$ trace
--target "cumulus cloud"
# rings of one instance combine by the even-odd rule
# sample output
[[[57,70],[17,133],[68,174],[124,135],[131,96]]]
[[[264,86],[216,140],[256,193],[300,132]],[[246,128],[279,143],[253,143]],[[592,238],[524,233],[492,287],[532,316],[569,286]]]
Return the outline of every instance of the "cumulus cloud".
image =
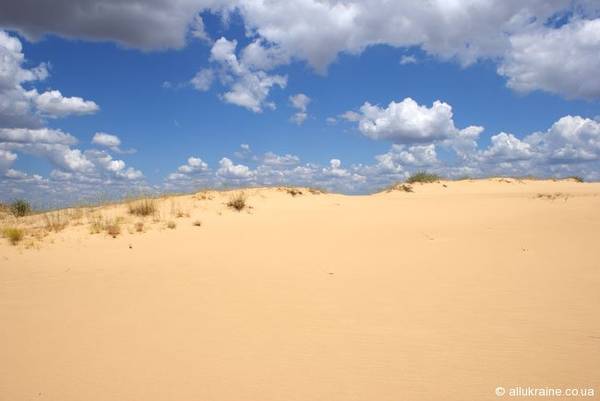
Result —
[[[123,150],[120,146],[121,142],[120,138],[116,135],[103,132],[96,132],[92,139],[92,144],[108,148],[114,152],[122,154],[130,153],[134,153],[137,151],[134,149]]]
[[[346,113],[345,118],[350,121],[357,120],[359,131],[364,135],[373,139],[387,139],[398,143],[419,142],[429,142],[447,138],[458,130],[454,127],[452,107],[448,104],[440,101],[435,101],[431,107],[418,105],[412,98],[407,98],[398,103],[393,101],[385,108],[380,107],[366,102],[360,109],[360,113]]]
[[[34,101],[37,109],[46,116],[53,117],[64,117],[70,115],[78,115],[93,114],[99,110],[99,106],[94,101],[87,101],[79,97],[64,97],[59,90],[52,90],[40,94],[34,97]]]
[[[600,97],[600,81],[597,77],[600,70],[600,19],[593,20],[575,20],[556,29],[548,27],[515,35],[510,38],[510,48],[497,71],[508,78],[507,86],[520,92],[528,92],[536,90],[541,90],[562,95],[568,98],[584,98],[591,99]]]
[[[6,143],[10,142],[17,143],[38,143],[51,144],[72,145],[78,142],[74,136],[57,129],[43,128],[36,129],[20,128],[0,128],[0,143]]]
[[[196,75],[192,78],[190,82],[195,89],[199,91],[207,91],[211,88],[214,78],[214,72],[209,68],[205,68],[207,69],[202,69],[196,73]]]
[[[235,182],[238,181],[245,181],[250,179],[254,177],[254,173],[248,166],[240,164],[234,164],[229,158],[225,157],[219,161],[219,168],[215,174],[220,178],[229,179]]]
[[[536,90],[541,90],[558,94],[570,98],[578,98],[591,99],[600,97],[600,83],[597,77],[600,66],[600,19],[593,20],[576,20],[557,28],[545,28],[512,36],[510,40],[510,49],[497,71],[508,78],[507,86],[520,92],[530,92]]]
[[[191,157],[187,159],[187,164],[181,166],[177,169],[181,173],[188,174],[199,173],[208,171],[208,165],[202,159],[195,157]]]
[[[97,145],[104,146],[110,148],[115,148],[120,146],[121,142],[118,136],[102,132],[98,132],[93,135],[92,143]]]
[[[491,144],[489,148],[483,152],[483,156],[487,161],[502,162],[510,162],[530,159],[533,155],[533,153],[530,145],[520,140],[511,134],[502,132],[491,137]]]
[[[290,102],[293,108],[294,108],[298,111],[292,116],[291,121],[298,125],[302,125],[308,116],[307,109],[309,104],[311,100],[308,96],[302,93],[297,94],[289,97]]]
[[[285,88],[287,84],[287,77],[279,75],[270,75],[262,70],[258,70],[238,59],[236,53],[237,41],[233,40],[231,41],[221,36],[214,44],[211,50],[211,60],[219,65],[221,82],[229,89],[221,95],[225,102],[237,105],[248,109],[256,113],[262,112],[265,107],[275,109],[275,104],[267,100],[271,89],[275,86]]]
[[[0,30],[0,127],[12,128],[17,127],[36,128],[41,126],[45,117],[52,118],[65,117],[69,115],[78,115],[91,114],[100,110],[96,102],[85,100],[79,97],[65,97],[59,90],[52,90],[40,93],[35,89],[26,90],[22,84],[44,80],[48,75],[48,70],[46,64],[41,64],[33,68],[24,68],[25,56],[22,51],[22,45],[19,39],[9,35],[5,32]]]
[[[593,161],[600,159],[600,122],[592,119],[568,115],[555,122],[549,130],[532,134],[524,138],[525,142],[536,149],[548,161],[552,163],[567,163]]]

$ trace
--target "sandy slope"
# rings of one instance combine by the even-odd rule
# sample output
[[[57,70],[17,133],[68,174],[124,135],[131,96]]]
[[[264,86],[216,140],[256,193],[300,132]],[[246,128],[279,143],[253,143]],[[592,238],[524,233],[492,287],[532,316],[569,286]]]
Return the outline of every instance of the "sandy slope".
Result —
[[[189,196],[162,200],[161,222],[146,219],[146,233],[127,232],[137,218],[125,221],[123,234],[114,239],[103,234],[91,235],[85,222],[48,236],[32,248],[0,242],[0,400],[112,401],[199,400],[213,401],[462,400],[497,400],[493,390],[498,386],[594,387],[600,393],[600,184],[541,181],[494,180],[415,185],[415,193],[395,192],[356,197],[305,193],[295,197],[274,189],[249,189],[251,210],[237,213],[224,206],[229,194],[212,193],[212,200]],[[126,215],[125,206],[112,206],[100,211],[109,215]],[[191,215],[178,219],[169,215],[175,207]],[[174,231],[163,227],[169,218],[178,224]],[[200,218],[202,227],[191,225]]]

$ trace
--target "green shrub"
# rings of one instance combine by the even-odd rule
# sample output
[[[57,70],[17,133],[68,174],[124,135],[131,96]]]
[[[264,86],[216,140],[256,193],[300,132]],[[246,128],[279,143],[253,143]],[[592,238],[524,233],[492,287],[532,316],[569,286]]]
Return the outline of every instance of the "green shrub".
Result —
[[[583,177],[579,176],[569,176],[571,177],[567,177],[579,183],[583,183],[584,181]]]
[[[439,181],[442,178],[438,175],[422,171],[415,173],[409,177],[406,181],[406,182],[410,184],[415,183],[430,183]]]
[[[27,215],[30,214],[32,209],[30,203],[25,200],[19,199],[21,200],[16,200],[10,204],[10,210],[13,215],[17,217],[22,217]]]

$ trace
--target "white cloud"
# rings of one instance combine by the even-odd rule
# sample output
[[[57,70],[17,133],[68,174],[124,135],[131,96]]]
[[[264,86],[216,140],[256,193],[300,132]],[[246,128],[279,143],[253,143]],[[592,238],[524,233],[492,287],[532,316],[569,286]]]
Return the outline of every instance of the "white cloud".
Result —
[[[92,144],[93,144],[109,148],[111,151],[122,154],[134,153],[137,151],[134,149],[124,150],[120,148],[121,142],[120,138],[116,135],[102,132],[96,132],[92,139]]]
[[[0,149],[0,173],[7,171],[9,168],[17,158],[17,155],[9,151]]]
[[[102,132],[98,132],[93,135],[92,143],[97,145],[104,146],[110,148],[115,148],[120,146],[121,142],[118,136]]]
[[[400,60],[400,64],[403,65],[414,64],[418,63],[418,61],[416,57],[412,55],[403,55]]]
[[[324,175],[336,177],[346,177],[350,175],[351,174],[348,170],[341,167],[342,162],[338,159],[331,159],[328,167],[323,168],[322,171]]]
[[[536,90],[541,90],[562,95],[568,98],[584,98],[591,99],[600,97],[600,82],[598,76],[600,69],[600,19],[592,20],[575,20],[558,28],[544,28],[511,36],[510,41],[511,47],[497,71],[508,78],[507,86],[520,92],[528,92]]]
[[[555,122],[549,130],[543,133],[534,133],[524,138],[524,141],[537,150],[546,159],[552,163],[567,163],[591,161],[600,159],[600,122],[595,120],[581,117],[568,115]]]
[[[219,64],[221,68],[221,82],[228,87],[229,90],[222,94],[223,101],[243,107],[257,113],[262,112],[265,107],[275,109],[275,104],[267,100],[270,91],[275,85],[285,89],[287,82],[287,77],[278,75],[270,75],[262,70],[257,70],[244,63],[239,61],[235,53],[237,45],[237,40],[230,41],[223,37],[216,41],[211,50],[211,60]]]
[[[450,137],[442,142],[443,145],[454,150],[458,157],[465,161],[472,159],[477,156],[477,150],[478,146],[477,141],[480,135],[484,131],[484,127],[480,126],[470,126],[450,134]]]
[[[254,177],[254,172],[247,166],[240,164],[234,164],[229,158],[223,157],[219,162],[219,168],[216,173],[218,177],[235,181],[244,180],[248,180]]]
[[[201,91],[207,91],[211,88],[214,78],[214,73],[211,68],[206,68],[200,70],[190,81],[192,85],[196,90]]]
[[[271,166],[276,168],[294,166],[300,163],[300,159],[298,156],[289,154],[282,155],[278,155],[272,152],[266,152],[261,162],[265,165]]]
[[[302,93],[297,94],[289,97],[290,102],[293,108],[294,108],[298,111],[292,116],[291,121],[298,125],[302,125],[308,116],[307,110],[309,103],[310,105],[311,100],[308,96]]]
[[[358,127],[361,133],[373,139],[387,139],[398,143],[419,142],[429,142],[447,138],[458,130],[454,127],[452,107],[446,103],[436,100],[430,108],[417,104],[412,98],[407,98],[398,103],[392,101],[386,109],[366,102],[360,109],[360,113],[345,113],[345,118],[351,121],[358,118]]]
[[[211,40],[209,35],[206,31],[204,21],[200,15],[195,15],[190,25],[190,32],[191,36],[202,41],[209,42],[210,44]]]
[[[69,134],[57,129],[43,128],[38,129],[18,128],[0,128],[0,143],[5,142],[28,143],[38,143],[51,144],[72,145],[77,143],[77,139]]]
[[[34,97],[34,101],[37,109],[46,116],[53,117],[64,117],[70,115],[80,115],[93,114],[99,110],[99,106],[94,101],[87,101],[79,97],[64,97],[59,90],[52,90],[40,94]]]
[[[483,152],[483,156],[487,161],[500,162],[510,162],[530,159],[533,155],[533,153],[530,145],[520,140],[511,134],[502,132],[491,137],[491,144],[489,148]]]
[[[195,157],[188,157],[187,164],[183,165],[178,168],[178,172],[185,174],[190,174],[206,172],[209,170],[208,165],[202,159]]]
[[[33,68],[24,68],[25,56],[22,51],[22,45],[18,38],[10,36],[0,29],[0,127],[13,128],[21,127],[30,128],[42,127],[43,117],[56,118],[71,115],[81,115],[94,113],[99,110],[98,105],[92,101],[85,100],[79,97],[64,97],[59,90],[52,90],[40,93],[35,89],[26,90],[22,84],[43,80],[48,77],[48,70],[45,63]]]
[[[254,69],[265,70],[270,70],[278,66],[290,63],[290,57],[282,48],[276,45],[267,46],[263,40],[257,39],[244,48],[241,54],[241,62],[246,65]]]

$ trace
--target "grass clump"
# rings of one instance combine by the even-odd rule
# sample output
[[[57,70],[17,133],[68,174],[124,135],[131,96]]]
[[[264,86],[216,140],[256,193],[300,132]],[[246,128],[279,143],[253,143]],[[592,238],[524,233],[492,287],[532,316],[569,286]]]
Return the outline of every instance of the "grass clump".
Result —
[[[49,231],[59,232],[64,229],[68,224],[68,219],[64,212],[57,210],[58,211],[49,212],[43,215],[45,227]]]
[[[425,171],[421,171],[413,174],[405,181],[410,184],[417,183],[430,183],[439,181],[441,178],[438,174],[429,173]]]
[[[136,202],[130,203],[128,206],[128,210],[130,214],[137,216],[141,216],[143,217],[153,215],[156,211],[156,205],[153,199],[143,199]]]
[[[241,192],[235,195],[228,201],[227,206],[238,211],[240,211],[244,209],[247,205],[246,204],[246,198],[245,193]]]
[[[288,194],[289,194],[294,197],[300,195],[304,194],[303,193],[300,189],[296,188],[287,188],[286,190]]]
[[[104,227],[104,228],[108,235],[113,236],[111,237],[116,238],[121,232],[121,228],[120,224],[116,221],[112,221],[114,222],[108,222]]]
[[[24,230],[14,227],[6,227],[8,228],[4,228],[2,233],[5,238],[7,238],[12,245],[16,245],[19,242],[24,238]]]
[[[193,222],[193,226],[200,227],[202,226],[202,222],[200,220],[196,220]]]
[[[386,192],[398,191],[407,192],[415,192],[410,184],[398,183],[397,183],[386,188]]]
[[[11,213],[16,217],[22,217],[27,215],[31,213],[32,209],[30,203],[25,200],[19,199],[11,203],[10,208]]]
[[[579,183],[583,183],[584,181],[583,177],[579,176],[572,176],[568,177],[568,178],[573,180]]]
[[[90,218],[90,233],[93,234],[98,234],[104,230],[105,225],[103,217],[100,215],[92,215]]]
[[[176,227],[176,223],[174,221],[171,221],[167,222],[167,228],[171,229],[175,229]]]

